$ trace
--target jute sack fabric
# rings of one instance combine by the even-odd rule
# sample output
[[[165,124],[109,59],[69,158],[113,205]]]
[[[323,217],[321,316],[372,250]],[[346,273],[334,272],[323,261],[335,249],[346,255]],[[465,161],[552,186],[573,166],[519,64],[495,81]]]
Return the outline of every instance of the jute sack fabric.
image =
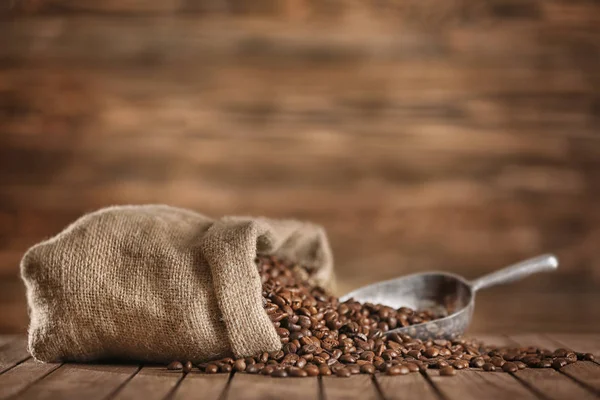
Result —
[[[315,284],[328,287],[332,280],[332,256],[324,230],[318,225],[290,220],[273,220],[264,218],[228,217],[216,220],[188,210],[161,205],[113,206],[84,216],[56,236],[29,249],[21,261],[21,273],[26,286],[30,317],[28,347],[35,359],[48,362],[70,361],[82,362],[113,358],[162,363],[174,360],[190,360],[197,362],[234,355],[247,356],[281,349],[280,339],[263,307],[261,280],[254,260],[257,254],[273,254],[313,268]]]

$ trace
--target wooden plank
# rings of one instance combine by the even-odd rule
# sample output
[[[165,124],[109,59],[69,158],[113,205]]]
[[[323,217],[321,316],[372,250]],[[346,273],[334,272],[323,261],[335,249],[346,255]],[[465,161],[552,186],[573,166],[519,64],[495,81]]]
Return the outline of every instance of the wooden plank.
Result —
[[[356,397],[359,393],[362,400],[371,400],[380,399],[381,397],[370,375],[354,375],[348,378],[340,378],[331,376],[322,378],[323,397],[327,400],[344,400]]]
[[[568,365],[558,370],[563,374],[567,376],[597,394],[600,394],[600,365],[593,362],[583,361]],[[536,334],[523,334],[519,335],[510,335],[509,338],[519,345],[524,346],[533,345],[553,350],[560,347],[560,343],[555,341],[552,336]],[[554,385],[559,380],[554,374],[548,373],[544,375],[549,378],[548,381],[532,381],[532,385],[540,385],[540,391],[551,393],[553,391],[560,392],[566,395],[570,393],[567,389],[562,389]],[[532,379],[536,378],[534,373],[527,373],[523,376]],[[571,340],[571,345],[577,345],[577,340]],[[575,347],[573,351],[578,351]],[[568,387],[565,383],[564,388]],[[570,385],[572,389],[575,386]]]
[[[520,370],[515,373],[516,377],[544,396],[549,399],[554,399],[558,400],[570,398],[579,399],[597,399],[597,396],[592,392],[586,389],[562,373],[550,368],[540,369],[532,369],[528,368],[524,370]],[[597,375],[600,371],[596,371]]]
[[[77,398],[89,400],[103,399],[114,392],[134,374],[138,371],[138,366],[116,365],[78,364],[64,364],[42,380],[37,382],[30,386],[18,396],[23,399],[72,399]]]
[[[492,399],[504,399],[508,400],[517,399],[538,399],[537,395],[528,389],[511,375],[506,373],[493,373],[475,370],[460,371],[453,377],[447,377],[439,376],[438,370],[427,370],[427,373],[433,383],[443,396],[449,400],[469,400]]]
[[[0,337],[0,351],[2,351],[3,346],[18,339],[22,338],[22,336],[21,335],[11,334],[1,334]]]
[[[563,347],[571,349],[578,352],[586,352],[594,354],[599,362],[600,358],[600,334],[597,333],[593,334],[582,334],[578,333],[574,334],[557,334],[553,333],[545,335]]]
[[[25,361],[30,356],[26,348],[27,344],[27,339],[21,337],[13,341],[11,341],[4,345],[0,349],[0,374],[1,374],[12,368],[19,363]]]
[[[133,400],[137,399],[152,400],[158,400],[166,398],[168,394],[172,391],[183,377],[182,371],[169,371],[163,366],[144,366],[141,370],[118,391],[113,399],[126,400]]]
[[[412,373],[406,376],[397,376],[375,375],[375,379],[380,389],[384,399],[389,400],[414,399],[433,400],[439,398],[430,384],[426,380],[424,376],[418,373]]]
[[[227,396],[227,400],[240,400],[283,399],[290,400],[315,399],[319,399],[319,383],[318,378],[300,378],[280,379],[268,377],[260,375],[238,374],[236,373],[229,385]]]
[[[32,384],[42,379],[60,366],[62,364],[56,363],[44,363],[38,362],[32,359],[28,359],[27,361],[17,365],[0,376],[0,399],[7,399],[16,395],[24,390]]]
[[[594,362],[586,361],[582,361],[562,367],[560,371],[561,372],[575,380],[596,393],[596,394],[600,395],[600,365]]]
[[[173,395],[171,398],[174,400],[184,400],[198,397],[199,395],[204,400],[218,400],[228,385],[230,375],[226,374],[207,375],[197,372],[193,372],[186,375],[179,385],[177,386]]]

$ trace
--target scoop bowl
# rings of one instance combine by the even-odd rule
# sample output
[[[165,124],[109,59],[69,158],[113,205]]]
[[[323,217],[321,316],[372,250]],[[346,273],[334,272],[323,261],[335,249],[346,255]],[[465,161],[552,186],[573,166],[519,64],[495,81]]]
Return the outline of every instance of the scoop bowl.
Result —
[[[523,261],[479,278],[473,281],[469,281],[459,275],[438,271],[414,274],[376,283],[362,287],[347,294],[339,300],[344,301],[353,299],[362,303],[382,304],[397,309],[401,307],[409,307],[415,310],[431,310],[436,314],[444,317],[424,323],[397,328],[385,333],[402,333],[421,340],[436,339],[453,339],[463,334],[470,324],[475,304],[475,295],[478,290],[493,286],[518,280],[535,273],[555,270],[558,266],[558,260],[553,254],[546,254]]]

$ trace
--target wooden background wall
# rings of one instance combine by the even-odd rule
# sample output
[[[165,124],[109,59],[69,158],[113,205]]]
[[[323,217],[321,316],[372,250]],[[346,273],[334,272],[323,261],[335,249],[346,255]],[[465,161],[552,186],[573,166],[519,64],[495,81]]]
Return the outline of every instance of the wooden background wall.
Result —
[[[473,330],[510,332],[522,330],[599,331],[600,319],[600,4],[592,0],[318,0],[13,0],[0,2],[0,332],[24,332],[27,320],[23,286],[18,277],[18,261],[27,247],[59,230],[83,213],[110,204],[159,202],[188,207],[210,215],[249,214],[308,219],[323,224],[329,232],[336,257],[341,292],[377,280],[429,269],[453,270],[470,278],[514,261],[548,251],[556,252],[563,262],[559,272],[480,294]]]

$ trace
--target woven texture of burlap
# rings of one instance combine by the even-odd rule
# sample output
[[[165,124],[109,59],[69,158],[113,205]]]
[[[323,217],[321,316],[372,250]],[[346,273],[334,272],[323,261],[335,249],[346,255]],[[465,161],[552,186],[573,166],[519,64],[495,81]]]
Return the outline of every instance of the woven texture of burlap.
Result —
[[[49,362],[68,361],[89,361],[115,358],[149,362],[168,362],[174,360],[190,360],[197,362],[233,355],[245,356],[281,349],[280,341],[273,325],[263,308],[261,280],[254,260],[257,254],[272,254],[313,268],[315,283],[328,287],[332,280],[332,256],[324,230],[318,225],[298,221],[243,217],[227,217],[215,220],[188,210],[161,205],[111,207],[83,216],[56,236],[29,249],[21,261],[21,273],[26,286],[30,317],[29,350],[36,359]]]

